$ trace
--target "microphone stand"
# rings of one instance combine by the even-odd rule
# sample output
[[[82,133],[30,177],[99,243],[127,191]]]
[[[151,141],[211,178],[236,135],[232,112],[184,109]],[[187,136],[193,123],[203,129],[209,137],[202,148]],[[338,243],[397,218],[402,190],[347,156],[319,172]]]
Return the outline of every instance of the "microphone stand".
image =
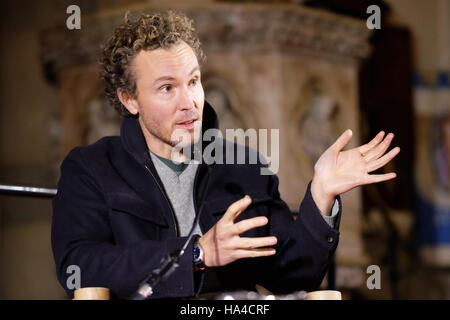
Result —
[[[207,167],[207,179],[205,187],[201,197],[199,211],[196,217],[185,242],[181,249],[176,249],[172,252],[162,258],[160,266],[152,271],[149,276],[142,281],[138,290],[129,298],[132,300],[145,300],[153,294],[153,288],[159,283],[167,279],[179,266],[178,261],[185,252],[186,249],[194,234],[193,233],[196,225],[198,224],[202,211],[206,194],[208,190],[210,176],[212,169],[208,164]]]

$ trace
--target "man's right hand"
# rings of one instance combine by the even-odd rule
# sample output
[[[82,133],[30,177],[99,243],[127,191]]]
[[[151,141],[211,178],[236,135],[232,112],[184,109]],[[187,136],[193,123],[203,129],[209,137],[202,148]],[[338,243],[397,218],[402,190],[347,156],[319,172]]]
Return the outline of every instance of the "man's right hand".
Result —
[[[270,256],[275,254],[275,249],[271,248],[263,248],[277,244],[277,238],[273,236],[263,237],[240,237],[240,234],[257,227],[265,226],[268,222],[268,217],[261,216],[243,220],[236,223],[234,221],[251,203],[251,199],[248,195],[230,205],[222,218],[206,233],[199,239],[199,244],[203,247],[205,265],[209,267],[222,266],[226,265],[238,259],[254,257]]]

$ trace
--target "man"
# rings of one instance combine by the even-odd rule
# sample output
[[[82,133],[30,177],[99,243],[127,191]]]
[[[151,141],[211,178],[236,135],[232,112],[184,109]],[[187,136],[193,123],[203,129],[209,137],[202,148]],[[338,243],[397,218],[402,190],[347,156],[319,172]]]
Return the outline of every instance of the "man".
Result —
[[[260,175],[260,169],[266,165],[261,161],[256,164],[218,164],[212,164],[209,171],[206,164],[172,162],[177,146],[193,146],[206,130],[219,127],[213,108],[204,100],[200,65],[203,55],[191,21],[183,15],[169,13],[144,15],[135,21],[126,20],[116,31],[103,50],[102,64],[107,96],[112,104],[124,115],[120,137],[105,137],[92,145],[73,149],[62,164],[58,192],[54,200],[52,243],[59,281],[70,295],[73,288],[68,287],[68,266],[75,265],[81,269],[81,287],[108,287],[118,298],[127,298],[137,290],[141,281],[159,266],[163,257],[182,247],[198,213],[202,194],[206,194],[199,224],[196,228],[197,237],[190,240],[176,270],[155,288],[152,297],[192,297],[202,292],[243,289],[254,290],[257,283],[278,294],[301,290],[314,290],[319,286],[327,270],[328,263],[338,243],[341,208],[339,195],[357,186],[392,179],[396,174],[372,175],[368,174],[385,165],[400,151],[396,148],[385,154],[393,136],[380,133],[368,144],[346,151],[341,151],[352,137],[349,129],[317,160],[313,177],[300,208],[298,218],[294,221],[287,206],[280,198],[277,175]],[[244,150],[247,161],[253,151],[224,141],[222,151]],[[187,159],[189,155],[180,151],[177,155]],[[203,152],[208,144],[201,146]]]

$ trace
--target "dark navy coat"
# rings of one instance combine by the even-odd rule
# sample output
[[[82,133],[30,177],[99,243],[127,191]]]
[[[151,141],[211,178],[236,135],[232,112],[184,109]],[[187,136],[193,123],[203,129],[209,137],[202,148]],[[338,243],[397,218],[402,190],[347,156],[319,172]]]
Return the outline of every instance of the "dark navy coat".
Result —
[[[73,149],[63,162],[57,193],[53,202],[52,245],[58,279],[69,295],[74,291],[67,288],[67,278],[72,275],[70,265],[77,265],[81,271],[81,287],[108,287],[115,297],[127,298],[137,289],[140,282],[154,269],[158,267],[163,256],[182,246],[186,238],[179,237],[171,205],[149,155],[144,137],[137,118],[123,118],[120,137],[106,137],[91,145]],[[277,237],[276,255],[269,257],[241,259],[223,267],[216,268],[218,280],[222,290],[255,290],[255,284],[259,284],[276,293],[287,293],[299,290],[311,291],[317,289],[326,273],[329,261],[337,246],[339,237],[338,229],[341,213],[341,203],[339,198],[339,211],[335,228],[331,228],[322,217],[312,198],[309,185],[305,196],[300,206],[298,218],[294,220],[288,206],[280,198],[277,175],[260,175],[261,163],[251,164],[212,164],[209,185],[200,222],[201,228],[204,234],[219,220],[230,205],[247,194],[252,197],[252,204],[235,221],[263,215],[270,219],[267,225],[249,231],[241,235],[256,237],[273,235]],[[152,298],[169,297],[192,297],[201,290],[201,282],[196,281],[199,271],[193,271],[192,240],[180,261],[180,265],[170,277],[155,288]],[[197,212],[207,173],[206,164],[201,164],[196,174],[193,193],[195,207]],[[211,106],[205,101],[203,116],[203,131],[218,126],[217,116]],[[248,157],[249,148],[245,148]]]

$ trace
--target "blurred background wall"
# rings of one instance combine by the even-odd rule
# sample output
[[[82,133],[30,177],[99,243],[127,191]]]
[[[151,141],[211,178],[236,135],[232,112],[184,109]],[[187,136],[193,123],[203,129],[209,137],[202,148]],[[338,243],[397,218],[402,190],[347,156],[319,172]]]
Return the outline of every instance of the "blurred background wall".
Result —
[[[399,172],[397,181],[353,191],[343,196],[345,210],[341,227],[342,236],[337,255],[336,286],[350,298],[426,298],[450,299],[450,210],[448,185],[450,164],[449,93],[448,74],[450,67],[450,2],[446,0],[324,1],[173,1],[127,0],[43,1],[7,1],[0,4],[1,73],[0,86],[0,183],[56,187],[60,162],[73,146],[92,142],[102,136],[116,133],[120,120],[105,103],[95,63],[95,54],[128,9],[136,12],[159,8],[178,8],[194,18],[209,58],[202,73],[207,100],[213,103],[222,120],[222,128],[280,128],[280,192],[292,210],[296,210],[311,177],[313,164],[322,149],[348,126],[356,133],[352,146],[365,142],[379,130],[391,130],[397,135],[393,142],[403,149],[390,169]],[[50,243],[51,201],[0,194],[0,299],[65,299],[65,294],[56,279]],[[380,265],[382,273],[382,289],[368,291],[366,268],[372,264]],[[81,7],[81,30],[69,30],[65,27],[67,16],[66,9],[71,3]],[[367,30],[367,6],[377,4],[381,9],[382,21],[381,30]],[[324,124],[319,133],[311,132],[317,120]]]

